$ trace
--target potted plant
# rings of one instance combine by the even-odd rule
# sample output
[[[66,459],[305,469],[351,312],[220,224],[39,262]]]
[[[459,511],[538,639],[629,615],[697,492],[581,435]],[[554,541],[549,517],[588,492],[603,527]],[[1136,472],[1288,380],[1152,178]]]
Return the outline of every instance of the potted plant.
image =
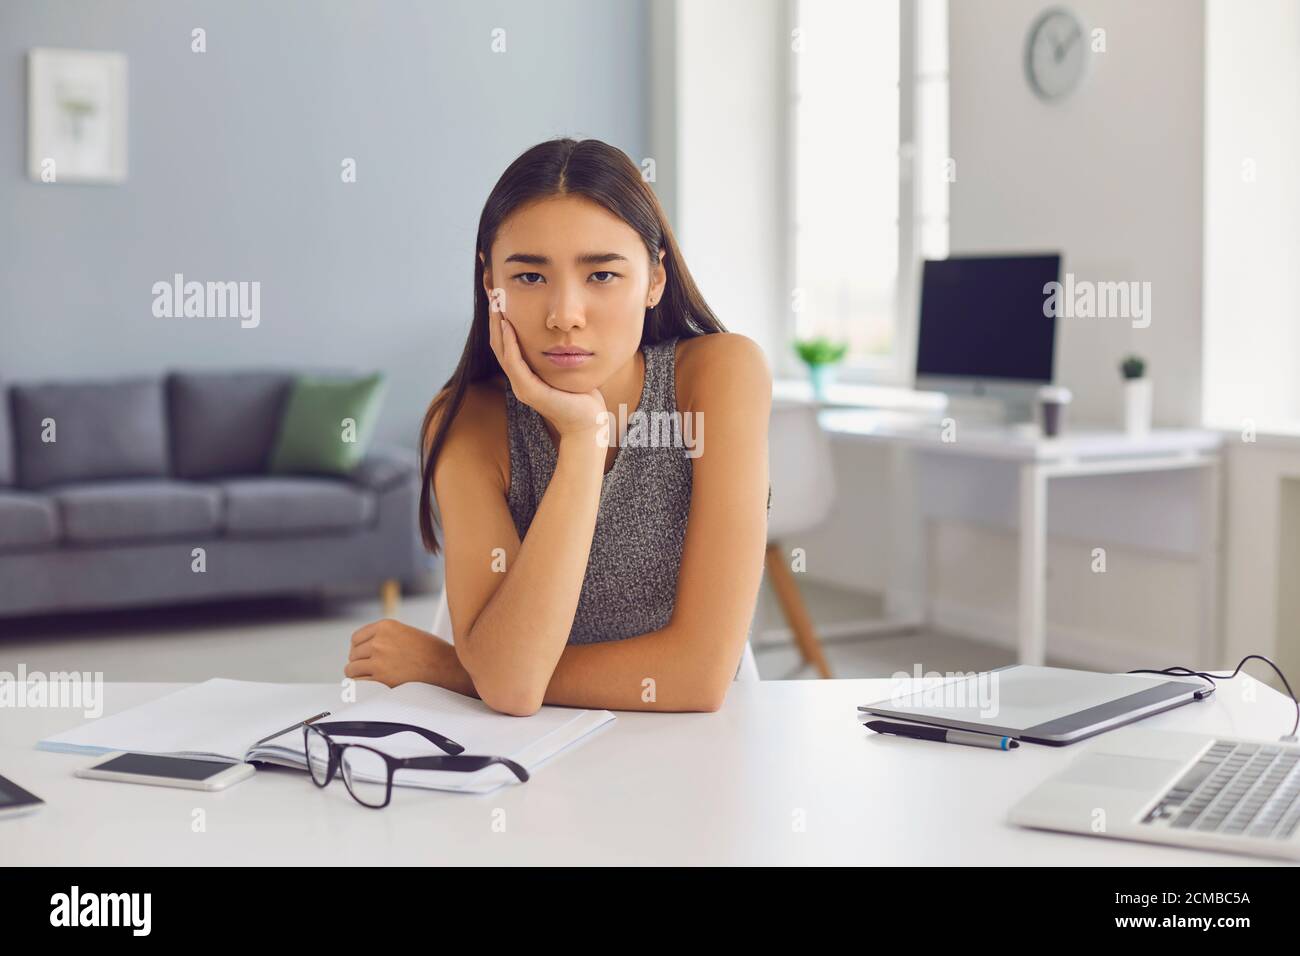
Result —
[[[800,358],[809,367],[809,375],[815,400],[824,401],[826,397],[826,389],[832,378],[834,364],[840,361],[848,351],[848,343],[836,343],[822,336],[812,339],[795,341],[794,346]]]
[[[1152,416],[1152,401],[1153,393],[1151,380],[1145,377],[1146,361],[1135,355],[1129,355],[1119,364],[1124,383],[1125,432],[1133,437],[1147,434],[1151,430]]]

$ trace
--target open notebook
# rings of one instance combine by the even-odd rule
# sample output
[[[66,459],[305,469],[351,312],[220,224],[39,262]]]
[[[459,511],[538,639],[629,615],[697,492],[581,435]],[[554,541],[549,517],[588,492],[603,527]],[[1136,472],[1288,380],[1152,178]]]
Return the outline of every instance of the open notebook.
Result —
[[[259,761],[306,770],[302,727],[280,732],[326,710],[331,713],[327,721],[385,721],[412,724],[448,737],[463,745],[467,754],[510,757],[531,773],[546,760],[615,719],[611,712],[546,706],[527,718],[498,714],[479,701],[433,685],[412,682],[393,688],[371,681],[356,682],[357,702],[340,705],[340,688],[332,685],[262,683],[213,678],[137,707],[99,719],[38,742],[38,750],[93,754],[121,751],[179,755],[234,762]],[[394,777],[394,785],[484,794],[516,779],[507,768],[494,764],[473,773],[403,769]],[[338,738],[342,741],[363,743],[396,757],[435,755],[442,752],[417,734],[404,733],[382,738]]]

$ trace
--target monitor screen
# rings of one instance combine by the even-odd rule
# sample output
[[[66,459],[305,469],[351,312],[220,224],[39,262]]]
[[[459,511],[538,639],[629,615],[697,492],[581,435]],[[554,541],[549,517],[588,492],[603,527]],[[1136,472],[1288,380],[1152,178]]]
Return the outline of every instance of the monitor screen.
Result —
[[[970,379],[1044,383],[1052,381],[1055,317],[1044,314],[1045,285],[1059,280],[1060,254],[985,257],[966,256],[923,262],[916,367],[916,376],[942,376]]]

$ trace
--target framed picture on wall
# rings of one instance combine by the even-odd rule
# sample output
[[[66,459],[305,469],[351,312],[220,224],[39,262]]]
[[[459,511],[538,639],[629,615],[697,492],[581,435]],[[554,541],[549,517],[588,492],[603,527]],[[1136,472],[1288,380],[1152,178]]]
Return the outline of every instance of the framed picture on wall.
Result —
[[[114,52],[35,48],[28,53],[28,172],[31,179],[44,183],[121,183],[127,175],[127,61],[125,55]]]

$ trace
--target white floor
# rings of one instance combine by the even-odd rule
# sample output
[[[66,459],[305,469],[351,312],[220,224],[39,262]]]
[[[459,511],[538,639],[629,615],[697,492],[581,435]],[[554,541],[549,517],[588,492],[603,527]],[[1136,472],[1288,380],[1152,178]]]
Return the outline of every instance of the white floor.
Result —
[[[199,681],[214,676],[283,682],[340,680],[353,630],[381,616],[378,599],[368,600],[297,601],[288,599],[30,619],[0,623],[0,671],[16,672],[21,663],[28,672],[77,671],[102,672],[106,681]],[[1009,651],[950,635],[924,631],[899,636],[826,640],[826,652],[836,677],[889,676],[898,672],[983,670],[1014,662]],[[772,598],[764,589],[756,616],[754,645],[761,676],[766,679],[810,678],[815,676],[786,639],[770,636],[782,624]],[[879,602],[871,598],[806,582],[802,588],[816,623],[826,624],[880,614]],[[431,628],[438,595],[404,596],[397,617],[417,627]]]

